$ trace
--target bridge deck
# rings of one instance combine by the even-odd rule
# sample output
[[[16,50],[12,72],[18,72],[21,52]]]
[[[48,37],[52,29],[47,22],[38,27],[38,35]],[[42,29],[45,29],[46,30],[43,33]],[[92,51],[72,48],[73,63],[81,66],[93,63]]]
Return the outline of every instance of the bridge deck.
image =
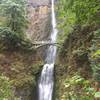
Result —
[[[57,42],[45,41],[34,41],[33,44],[36,45],[47,45],[45,44],[52,45],[57,44]]]

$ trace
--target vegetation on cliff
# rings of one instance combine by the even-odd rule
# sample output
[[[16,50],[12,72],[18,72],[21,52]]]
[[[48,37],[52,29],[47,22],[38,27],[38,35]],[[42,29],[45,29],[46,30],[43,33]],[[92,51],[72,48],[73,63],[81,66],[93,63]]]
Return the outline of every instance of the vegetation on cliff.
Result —
[[[96,99],[100,98],[100,83],[99,85],[100,79],[99,80],[100,70],[100,66],[99,62],[100,58],[100,50],[99,45],[100,33],[99,24],[100,26],[99,13],[99,8],[100,10],[99,4],[100,4],[98,0],[61,0],[59,1],[58,2],[58,24],[59,32],[58,41],[62,44],[60,48],[59,49],[59,60],[57,60],[58,65],[58,69],[57,67],[56,70],[58,73],[57,68],[59,71],[59,67],[64,66],[60,69],[65,69],[67,70],[62,73],[64,74],[56,74],[59,76],[56,76],[56,81],[58,85],[56,87],[60,89],[58,89],[59,93],[57,91],[56,93],[57,97],[59,97],[60,98],[59,100],[76,100],[80,98],[80,100],[98,100]],[[55,99],[58,100],[57,98]]]

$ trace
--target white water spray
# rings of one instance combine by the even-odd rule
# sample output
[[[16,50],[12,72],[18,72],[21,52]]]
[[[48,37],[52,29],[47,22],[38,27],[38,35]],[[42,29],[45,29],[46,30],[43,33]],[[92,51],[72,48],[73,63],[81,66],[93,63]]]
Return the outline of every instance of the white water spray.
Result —
[[[39,100],[52,100],[53,87],[54,83],[53,76],[54,66],[56,55],[56,51],[57,47],[52,45],[48,48],[47,56],[45,60],[46,60],[46,63],[43,67],[43,68],[40,79],[38,84],[39,90]],[[57,34],[56,24],[56,20],[54,8],[54,0],[52,0],[52,8],[51,6],[52,12],[51,16],[52,18],[52,28],[51,37],[50,35],[51,42],[56,42]]]

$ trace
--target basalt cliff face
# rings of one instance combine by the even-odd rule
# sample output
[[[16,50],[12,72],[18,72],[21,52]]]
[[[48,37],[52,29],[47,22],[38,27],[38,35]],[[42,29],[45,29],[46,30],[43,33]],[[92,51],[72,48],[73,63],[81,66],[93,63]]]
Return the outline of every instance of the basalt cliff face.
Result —
[[[27,32],[28,37],[34,42],[34,41],[38,41],[47,40],[49,36],[50,30],[50,5],[49,0],[28,0],[28,12],[29,26]]]
[[[49,5],[50,1],[51,0],[28,0],[28,3],[32,3],[36,6],[47,5]]]

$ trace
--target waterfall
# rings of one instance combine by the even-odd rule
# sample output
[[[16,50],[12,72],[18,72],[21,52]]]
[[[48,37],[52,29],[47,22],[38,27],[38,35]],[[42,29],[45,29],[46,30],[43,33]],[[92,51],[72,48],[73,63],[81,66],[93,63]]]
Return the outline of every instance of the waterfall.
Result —
[[[43,70],[42,70],[38,85],[39,91],[39,100],[52,100],[53,87],[54,83],[53,76],[54,66],[56,55],[56,51],[57,47],[52,45],[48,48],[46,59],[45,58],[46,63],[43,67]],[[56,24],[56,20],[54,8],[54,0],[52,0],[52,4],[51,11],[52,9],[51,13],[52,12],[51,16],[52,18],[52,23],[51,21],[52,25],[52,29],[51,36],[50,35],[51,42],[56,42],[57,34]]]

